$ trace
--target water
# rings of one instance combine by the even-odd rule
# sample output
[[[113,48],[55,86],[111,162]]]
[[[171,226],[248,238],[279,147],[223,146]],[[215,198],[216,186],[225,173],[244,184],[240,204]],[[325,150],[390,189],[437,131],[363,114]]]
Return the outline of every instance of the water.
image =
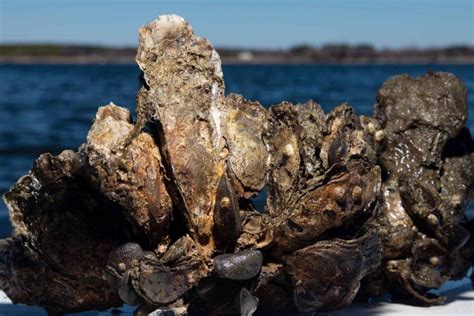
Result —
[[[85,141],[86,135],[98,106],[108,104],[111,100],[118,105],[134,110],[139,71],[136,65],[59,65],[55,66],[37,65],[0,65],[0,146],[0,194],[6,192],[18,178],[29,170],[34,160],[43,152],[50,152],[56,154],[67,148],[76,149]],[[430,70],[452,72],[464,81],[471,96],[469,103],[470,112],[474,114],[474,65],[442,65],[364,66],[274,65],[276,66],[234,65],[223,67],[228,92],[242,93],[246,98],[259,101],[266,107],[284,100],[297,103],[312,99],[321,104],[326,111],[343,102],[350,102],[359,114],[371,114],[377,90],[384,81],[395,74],[406,73],[415,76],[421,75]],[[7,212],[4,205],[0,202],[0,239],[10,234]],[[467,123],[474,135],[474,122],[472,114]]]

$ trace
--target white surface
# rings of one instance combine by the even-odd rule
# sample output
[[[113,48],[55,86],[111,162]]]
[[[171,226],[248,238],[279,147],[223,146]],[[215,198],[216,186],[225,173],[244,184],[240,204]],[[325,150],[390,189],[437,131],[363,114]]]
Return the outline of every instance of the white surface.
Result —
[[[470,279],[464,278],[463,280],[455,282],[449,282],[438,292],[447,296],[447,301],[444,305],[431,307],[418,307],[394,303],[382,302],[371,304],[354,304],[350,307],[345,309],[329,313],[315,313],[312,315],[353,316],[387,316],[399,315],[414,316],[465,315],[474,316],[474,291],[472,288]],[[13,305],[4,292],[0,291],[0,316],[47,316],[47,313],[41,308],[22,305]],[[117,310],[116,308],[114,314],[109,311],[103,312],[92,312],[69,314],[67,315],[82,316],[112,316],[110,315],[132,316],[135,308],[130,306],[125,306]]]
[[[11,304],[11,301],[3,291],[0,291],[0,304]]]
[[[332,316],[354,316],[365,315],[372,316],[379,315],[383,316],[388,315],[426,316],[451,315],[474,315],[474,293],[469,279],[464,279],[461,286],[447,291],[440,291],[440,293],[447,296],[447,301],[444,305],[428,307],[420,307],[384,302],[368,305],[352,305],[350,308],[331,313]]]

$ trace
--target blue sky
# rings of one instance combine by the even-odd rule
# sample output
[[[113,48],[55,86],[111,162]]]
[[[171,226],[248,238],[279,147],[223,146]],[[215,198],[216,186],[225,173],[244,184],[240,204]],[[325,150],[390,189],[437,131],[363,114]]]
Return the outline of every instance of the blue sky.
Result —
[[[338,42],[373,44],[377,47],[423,47],[456,44],[474,44],[474,0],[318,0],[263,0],[259,1],[243,0],[239,1],[215,0],[192,1],[176,0],[171,1],[143,0],[0,0],[0,43],[21,42],[76,43],[122,46],[137,46],[137,28],[161,14],[177,13],[190,21],[199,35],[209,38],[216,46],[239,47],[284,48],[303,43],[314,45]]]

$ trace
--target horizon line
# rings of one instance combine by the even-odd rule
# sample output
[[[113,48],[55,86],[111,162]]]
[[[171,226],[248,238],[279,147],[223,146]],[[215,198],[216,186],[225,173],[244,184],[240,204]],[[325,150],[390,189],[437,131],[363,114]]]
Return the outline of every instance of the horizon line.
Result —
[[[467,48],[474,48],[474,43],[454,43],[442,45],[418,46],[412,44],[408,44],[401,46],[379,46],[365,42],[354,43],[339,41],[335,41],[333,42],[327,42],[319,44],[299,43],[283,47],[263,47],[228,45],[212,45],[216,49],[243,50],[252,50],[256,51],[261,50],[269,50],[273,51],[284,50],[290,50],[296,48],[305,47],[314,49],[318,49],[330,46],[345,46],[354,48],[366,46],[378,51],[389,50],[405,50],[407,49],[422,50],[456,48],[460,47]],[[0,46],[54,46],[87,47],[113,49],[137,49],[139,42],[134,46],[131,44],[118,45],[112,44],[104,44],[89,42],[68,42],[42,41],[20,42],[10,41],[6,42],[0,41]]]

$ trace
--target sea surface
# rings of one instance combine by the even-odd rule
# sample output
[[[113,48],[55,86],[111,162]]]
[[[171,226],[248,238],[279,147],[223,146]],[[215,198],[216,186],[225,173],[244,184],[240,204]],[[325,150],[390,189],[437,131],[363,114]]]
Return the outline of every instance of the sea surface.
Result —
[[[139,68],[133,65],[0,65],[0,194],[6,192],[19,177],[27,173],[33,162],[41,153],[48,152],[58,154],[64,149],[77,149],[86,139],[86,135],[98,107],[112,102],[130,109],[134,115],[135,97],[138,87]],[[226,93],[234,92],[242,94],[248,99],[260,101],[266,107],[285,100],[297,103],[312,99],[321,105],[327,111],[343,102],[349,102],[359,114],[371,115],[376,93],[383,82],[396,74],[407,73],[413,76],[419,76],[431,70],[451,72],[464,81],[469,93],[469,107],[470,115],[467,123],[474,136],[474,65],[282,65],[229,65],[223,67],[226,85]],[[5,205],[0,202],[0,239],[10,234],[11,230]]]

